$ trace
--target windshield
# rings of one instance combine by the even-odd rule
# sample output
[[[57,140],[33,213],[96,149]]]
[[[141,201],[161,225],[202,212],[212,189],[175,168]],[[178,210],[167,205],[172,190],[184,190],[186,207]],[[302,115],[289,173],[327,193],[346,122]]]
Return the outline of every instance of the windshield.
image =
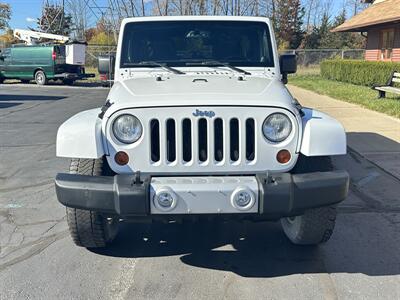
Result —
[[[267,24],[262,22],[235,21],[147,21],[145,22],[133,22],[126,25],[124,32],[120,67],[124,68],[133,67],[144,67],[137,64],[150,61],[161,63],[171,66],[184,66],[198,62],[217,61],[227,63],[234,66],[274,67],[270,34]]]

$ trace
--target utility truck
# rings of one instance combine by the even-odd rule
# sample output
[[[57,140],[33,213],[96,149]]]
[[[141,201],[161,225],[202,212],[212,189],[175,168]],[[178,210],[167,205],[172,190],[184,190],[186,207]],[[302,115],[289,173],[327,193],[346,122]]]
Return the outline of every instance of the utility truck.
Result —
[[[0,53],[0,83],[7,79],[18,79],[25,83],[34,80],[39,85],[46,85],[49,80],[61,80],[66,84],[73,84],[76,79],[84,79],[90,77],[94,77],[94,74],[85,74],[85,59],[86,43],[71,40],[66,36],[52,34],[27,30],[15,29],[14,36],[23,42],[23,44],[15,45],[9,48],[3,49]]]
[[[290,54],[279,57],[271,23],[268,18],[250,17],[230,17],[186,16],[182,17],[163,17],[129,18],[122,21],[116,56],[114,83],[103,106],[78,113],[61,125],[57,135],[57,156],[71,158],[69,173],[58,173],[55,181],[57,197],[60,203],[67,207],[67,219],[72,239],[77,245],[89,248],[107,246],[116,237],[120,220],[139,222],[201,220],[207,223],[210,219],[263,221],[280,220],[284,232],[293,243],[315,245],[328,241],[334,229],[337,205],[347,197],[350,176],[346,171],[333,169],[331,157],[346,154],[346,136],[342,125],[331,117],[314,109],[302,107],[285,87],[289,74],[296,72],[296,57]]]

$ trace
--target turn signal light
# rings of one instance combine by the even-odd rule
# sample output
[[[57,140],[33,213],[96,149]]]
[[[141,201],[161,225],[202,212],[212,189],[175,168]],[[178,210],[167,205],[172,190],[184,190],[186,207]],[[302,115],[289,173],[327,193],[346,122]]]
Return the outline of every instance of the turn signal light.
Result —
[[[284,164],[290,161],[291,157],[291,155],[289,151],[285,149],[283,149],[278,152],[276,157],[278,162],[282,164]]]
[[[122,166],[128,164],[129,160],[129,157],[127,153],[123,151],[120,151],[115,154],[115,160],[117,164]]]

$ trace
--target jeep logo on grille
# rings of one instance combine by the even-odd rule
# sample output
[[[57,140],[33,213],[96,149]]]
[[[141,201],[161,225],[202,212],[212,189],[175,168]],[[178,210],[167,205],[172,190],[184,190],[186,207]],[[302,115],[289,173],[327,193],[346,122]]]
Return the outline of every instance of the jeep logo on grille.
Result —
[[[194,115],[192,116],[198,117],[200,116],[201,117],[205,116],[211,118],[215,116],[215,112],[213,111],[202,111],[198,109],[196,109],[196,111],[192,113]]]

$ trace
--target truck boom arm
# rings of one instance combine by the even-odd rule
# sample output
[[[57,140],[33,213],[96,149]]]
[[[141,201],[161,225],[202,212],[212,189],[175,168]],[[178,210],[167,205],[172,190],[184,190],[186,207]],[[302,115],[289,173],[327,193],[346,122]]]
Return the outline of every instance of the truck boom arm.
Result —
[[[19,29],[15,29],[14,32],[14,37],[18,38],[18,39],[23,41],[28,45],[34,45],[38,42],[37,41],[44,38],[44,39],[48,39],[57,41],[65,43],[69,40],[69,37],[60,35],[45,33],[27,30]]]

